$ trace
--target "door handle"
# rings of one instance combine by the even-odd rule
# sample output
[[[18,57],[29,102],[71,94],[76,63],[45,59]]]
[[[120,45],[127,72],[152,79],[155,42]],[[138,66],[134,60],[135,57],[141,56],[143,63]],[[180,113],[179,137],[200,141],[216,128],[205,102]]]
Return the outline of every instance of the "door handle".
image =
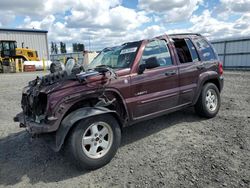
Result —
[[[205,66],[203,65],[198,65],[196,68],[199,70],[201,70],[205,68]]]
[[[169,71],[165,72],[165,75],[168,76],[175,75],[176,73],[176,71],[174,70]]]

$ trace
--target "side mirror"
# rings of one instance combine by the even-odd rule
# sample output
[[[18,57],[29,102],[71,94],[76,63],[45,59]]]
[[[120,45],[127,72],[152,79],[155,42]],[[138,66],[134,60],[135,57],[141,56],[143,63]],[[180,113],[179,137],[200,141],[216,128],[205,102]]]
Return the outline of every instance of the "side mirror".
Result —
[[[143,74],[144,70],[145,72],[146,66],[145,64],[144,64],[140,64],[139,67],[138,74]]]
[[[152,69],[160,66],[160,63],[159,65],[158,61],[156,57],[151,57],[149,58],[145,61],[146,69]]]
[[[145,63],[140,65],[139,66],[138,74],[142,74],[145,70],[146,69],[152,69],[160,66],[156,57],[151,57],[147,59],[146,59]]]

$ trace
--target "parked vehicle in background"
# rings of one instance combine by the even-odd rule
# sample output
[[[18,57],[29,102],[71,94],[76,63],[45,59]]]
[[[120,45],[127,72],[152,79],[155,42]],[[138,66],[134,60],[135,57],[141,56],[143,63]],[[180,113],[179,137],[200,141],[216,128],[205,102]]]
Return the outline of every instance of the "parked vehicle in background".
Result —
[[[95,169],[107,164],[114,156],[120,144],[122,128],[152,118],[188,107],[194,106],[197,113],[202,116],[208,118],[214,117],[218,112],[221,104],[220,93],[223,87],[223,73],[222,64],[212,47],[205,38],[198,34],[175,34],[170,36],[165,35],[150,39],[126,43],[120,46],[104,49],[88,66],[84,72],[74,71],[74,59],[70,60],[63,71],[41,77],[30,82],[28,86],[24,88],[22,96],[22,112],[13,119],[19,122],[21,127],[25,127],[33,135],[37,134],[43,137],[56,152],[63,147],[72,160],[82,168]]]

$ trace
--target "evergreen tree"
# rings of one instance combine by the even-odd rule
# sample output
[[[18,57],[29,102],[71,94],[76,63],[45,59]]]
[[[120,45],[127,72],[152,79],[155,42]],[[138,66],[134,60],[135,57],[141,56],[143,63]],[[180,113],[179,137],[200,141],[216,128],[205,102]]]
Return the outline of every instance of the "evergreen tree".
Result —
[[[56,42],[54,45],[54,50],[55,54],[58,54],[58,48]]]

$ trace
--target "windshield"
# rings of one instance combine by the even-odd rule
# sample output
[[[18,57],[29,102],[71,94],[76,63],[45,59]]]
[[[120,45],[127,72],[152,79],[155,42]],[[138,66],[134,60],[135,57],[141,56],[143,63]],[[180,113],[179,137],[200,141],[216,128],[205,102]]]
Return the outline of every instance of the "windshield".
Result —
[[[102,65],[107,66],[111,68],[117,69],[124,68],[129,68],[132,63],[134,60],[138,49],[139,49],[141,42],[141,41],[137,42],[133,42],[124,44],[123,45],[109,48],[106,48],[100,52],[98,56],[88,65],[88,69],[92,69],[96,67],[96,66],[100,66]]]

